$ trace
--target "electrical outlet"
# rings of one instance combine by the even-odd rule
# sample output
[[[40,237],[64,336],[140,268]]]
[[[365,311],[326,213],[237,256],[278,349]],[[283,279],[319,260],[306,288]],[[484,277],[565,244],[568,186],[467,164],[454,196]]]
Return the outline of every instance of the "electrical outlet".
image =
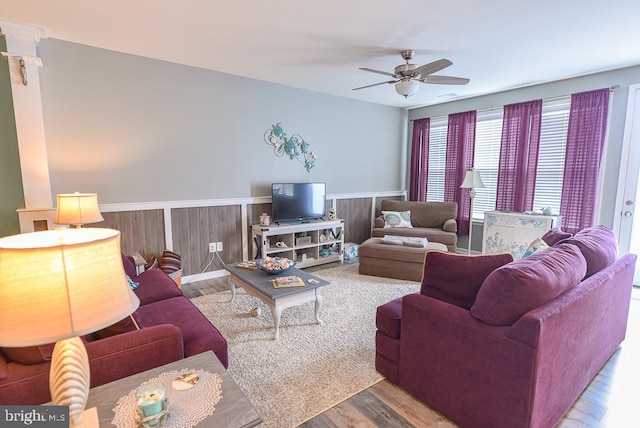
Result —
[[[223,242],[217,242],[216,245],[216,251],[223,251]]]
[[[209,253],[215,253],[216,251],[216,244],[215,242],[213,243],[209,243]]]

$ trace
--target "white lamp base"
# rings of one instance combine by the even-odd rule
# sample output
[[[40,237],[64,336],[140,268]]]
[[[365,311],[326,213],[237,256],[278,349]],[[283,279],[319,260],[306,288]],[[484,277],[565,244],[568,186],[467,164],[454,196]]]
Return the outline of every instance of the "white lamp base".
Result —
[[[75,423],[72,421],[70,421],[70,428],[99,428],[99,422],[97,410],[97,407],[93,407],[88,409],[87,409],[82,413],[82,417],[80,423]]]
[[[90,374],[88,357],[84,344],[78,336],[58,341],[54,348],[51,361],[49,384],[53,404],[69,406],[69,417],[71,423],[78,424],[82,422],[85,407],[90,386]]]
[[[470,191],[470,206],[469,225],[468,246],[468,255],[471,255],[472,236],[473,222],[473,200],[476,194],[475,189],[471,188]]]

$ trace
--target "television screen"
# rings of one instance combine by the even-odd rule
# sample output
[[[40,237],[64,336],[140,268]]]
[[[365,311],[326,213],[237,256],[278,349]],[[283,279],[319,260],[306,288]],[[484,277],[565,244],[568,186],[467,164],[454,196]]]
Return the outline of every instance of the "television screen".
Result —
[[[326,183],[272,183],[272,222],[300,221],[324,218],[326,213]]]

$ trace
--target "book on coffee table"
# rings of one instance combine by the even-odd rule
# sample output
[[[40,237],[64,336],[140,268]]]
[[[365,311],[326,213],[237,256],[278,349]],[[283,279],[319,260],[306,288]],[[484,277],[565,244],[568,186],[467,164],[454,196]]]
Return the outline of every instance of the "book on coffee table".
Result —
[[[272,280],[271,281],[274,288],[299,287],[305,286],[303,279],[297,276],[284,276],[282,277],[277,277]]]
[[[257,269],[257,265],[256,261],[246,261],[248,262],[243,262],[236,264],[236,267],[242,269],[253,270]]]

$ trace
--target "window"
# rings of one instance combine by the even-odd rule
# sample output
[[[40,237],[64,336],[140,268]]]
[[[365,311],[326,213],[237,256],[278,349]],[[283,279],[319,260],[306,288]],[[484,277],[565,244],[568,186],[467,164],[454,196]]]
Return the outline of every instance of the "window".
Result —
[[[571,97],[567,96],[543,101],[541,131],[534,201],[534,209],[539,209],[550,206],[555,212],[559,213],[563,176],[567,131]],[[473,202],[473,220],[483,221],[485,212],[495,210],[498,168],[502,130],[503,107],[478,110],[477,115],[474,166],[481,174],[485,188],[476,190],[476,196]],[[427,194],[427,201],[444,201],[444,177],[447,131],[447,116],[431,118],[429,149],[429,164]]]
[[[541,209],[545,207],[551,207],[556,214],[560,212],[560,204],[563,181],[566,145],[571,98],[567,97],[560,98],[543,102],[541,132],[534,200],[534,209]]]
[[[447,132],[447,117],[438,117],[430,121],[429,142],[428,173],[427,196],[426,201],[444,201],[444,183],[446,154]]]
[[[474,168],[480,172],[485,188],[476,189],[476,195],[473,201],[473,219],[478,220],[483,220],[485,211],[495,211],[498,168],[500,153],[500,144],[502,132],[502,126],[503,108],[495,108],[489,110],[477,111],[476,137],[474,159]]]

